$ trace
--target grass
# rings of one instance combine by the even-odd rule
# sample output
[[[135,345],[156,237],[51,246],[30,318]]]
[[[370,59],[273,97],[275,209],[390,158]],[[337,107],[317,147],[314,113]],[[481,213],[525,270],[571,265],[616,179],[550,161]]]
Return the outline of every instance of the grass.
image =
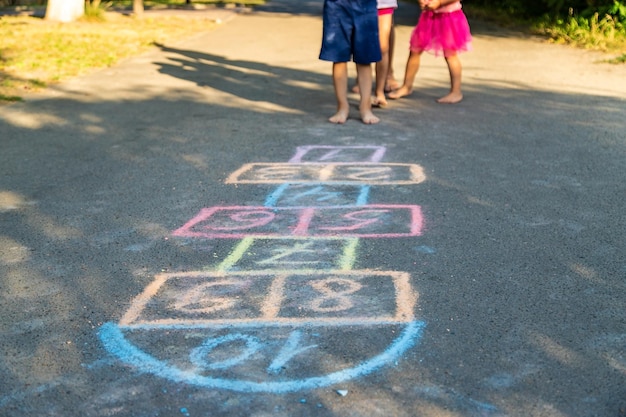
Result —
[[[217,24],[205,18],[197,18],[166,16],[137,18],[119,13],[90,11],[85,18],[73,23],[53,23],[37,17],[27,16],[0,16],[0,102],[10,102],[19,101],[24,94],[42,89],[51,84],[101,68],[110,67],[125,58],[142,53],[157,43],[171,42],[202,31],[210,30]],[[146,9],[165,6],[155,2],[145,2]],[[130,6],[130,1],[125,4],[121,2],[116,3],[116,7]],[[178,3],[168,2],[168,6],[185,4],[183,0]],[[263,0],[249,0],[245,3],[259,3]]]
[[[597,12],[594,15],[588,18],[569,16],[565,19],[559,19],[555,21],[541,21],[533,25],[534,32],[548,36],[550,40],[556,43],[569,44],[588,49],[598,50],[606,52],[621,53],[621,55],[609,62],[618,63],[622,63],[626,61],[626,27],[620,22],[614,18],[608,15],[601,17]]]

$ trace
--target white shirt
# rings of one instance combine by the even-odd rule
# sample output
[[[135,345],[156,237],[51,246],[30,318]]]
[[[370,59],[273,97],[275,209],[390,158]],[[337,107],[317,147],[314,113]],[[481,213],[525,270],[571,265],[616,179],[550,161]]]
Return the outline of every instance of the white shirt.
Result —
[[[391,8],[397,8],[398,4],[397,0],[377,0],[377,7],[378,9]]]

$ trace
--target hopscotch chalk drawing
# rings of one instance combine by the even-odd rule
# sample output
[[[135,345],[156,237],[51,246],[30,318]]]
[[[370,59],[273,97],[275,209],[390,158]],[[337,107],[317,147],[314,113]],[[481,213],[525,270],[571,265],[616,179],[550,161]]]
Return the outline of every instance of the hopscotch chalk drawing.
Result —
[[[171,234],[176,237],[191,239],[231,239],[235,244],[228,256],[206,270],[159,274],[132,303],[118,323],[108,323],[100,328],[100,337],[107,350],[137,370],[174,381],[202,387],[248,392],[284,393],[327,386],[366,375],[397,360],[420,340],[424,323],[414,316],[418,297],[407,272],[354,269],[360,239],[411,238],[421,235],[423,219],[420,205],[368,204],[370,186],[419,184],[426,179],[419,165],[380,163],[386,149],[380,146],[302,146],[287,163],[256,163],[244,165],[228,177],[227,184],[277,184],[261,206],[207,206]]]

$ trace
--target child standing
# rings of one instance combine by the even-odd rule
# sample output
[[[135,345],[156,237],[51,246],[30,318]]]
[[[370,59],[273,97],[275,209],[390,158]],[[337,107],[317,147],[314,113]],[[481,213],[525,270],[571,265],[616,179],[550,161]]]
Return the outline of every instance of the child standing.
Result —
[[[372,87],[372,73],[371,64],[381,60],[381,53],[379,41],[378,27],[377,6],[376,0],[324,0],[323,17],[323,38],[319,59],[333,62],[332,73],[333,83],[337,104],[337,112],[328,119],[332,123],[341,124],[346,122],[349,116],[348,87],[348,61],[353,60],[356,64],[360,98],[359,110],[362,122],[366,124],[376,124],[381,120],[372,113],[371,91]]]
[[[470,50],[471,38],[469,25],[462,10],[461,1],[455,0],[419,0],[422,11],[419,20],[411,36],[410,43],[410,54],[407,63],[403,86],[388,95],[389,98],[396,99],[403,97],[412,93],[414,80],[419,69],[422,51],[428,51],[433,53],[437,56],[443,54],[449,70],[451,86],[450,91],[447,95],[437,100],[440,103],[459,103],[463,98],[461,86],[462,67],[457,53]]]
[[[377,0],[379,36],[382,59],[376,63],[375,95],[374,104],[381,107],[387,106],[385,94],[388,86],[394,87],[395,80],[393,77],[392,61],[393,57],[393,48],[395,40],[395,36],[393,22],[393,14],[398,5],[397,0]]]
[[[390,92],[401,87],[395,79],[393,67],[393,55],[395,44],[395,31],[393,15],[398,6],[398,0],[377,0],[378,24],[380,46],[382,58],[375,64],[375,97],[373,101],[373,106],[378,107],[385,107],[387,104],[385,93]],[[359,89],[358,84],[352,88],[352,92],[359,93]]]

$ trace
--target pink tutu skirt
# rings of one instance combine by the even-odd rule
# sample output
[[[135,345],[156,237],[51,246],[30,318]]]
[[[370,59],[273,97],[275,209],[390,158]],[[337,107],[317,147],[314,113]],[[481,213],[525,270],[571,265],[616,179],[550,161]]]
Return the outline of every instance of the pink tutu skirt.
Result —
[[[458,52],[467,51],[471,49],[471,41],[472,39],[468,22],[462,9],[447,13],[436,13],[432,11],[422,11],[417,25],[412,33],[410,41],[410,47],[411,51],[418,52],[426,51],[434,54],[437,56],[441,55],[448,56]]]

